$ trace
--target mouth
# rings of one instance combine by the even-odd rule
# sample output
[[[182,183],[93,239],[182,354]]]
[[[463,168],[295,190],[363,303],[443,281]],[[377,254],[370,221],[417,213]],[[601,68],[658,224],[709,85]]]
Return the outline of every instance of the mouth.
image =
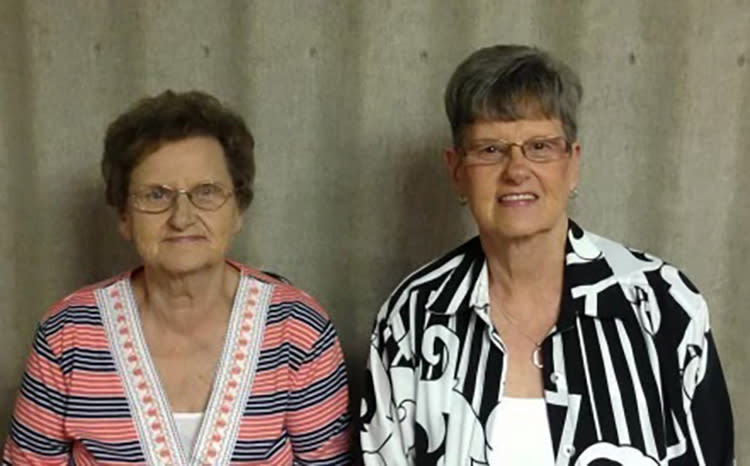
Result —
[[[501,204],[508,205],[527,205],[532,203],[539,199],[538,195],[531,193],[525,192],[523,193],[510,193],[498,196],[497,199]]]
[[[206,237],[201,235],[185,235],[181,236],[168,237],[163,241],[174,243],[186,243],[197,242],[206,240]]]

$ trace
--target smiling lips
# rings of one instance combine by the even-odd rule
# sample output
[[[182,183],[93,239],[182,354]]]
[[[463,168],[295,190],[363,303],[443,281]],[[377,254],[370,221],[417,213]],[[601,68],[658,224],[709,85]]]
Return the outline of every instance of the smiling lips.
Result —
[[[503,205],[516,206],[520,206],[527,205],[532,203],[538,199],[538,195],[531,193],[525,192],[523,193],[511,193],[502,195],[498,197],[498,201]]]

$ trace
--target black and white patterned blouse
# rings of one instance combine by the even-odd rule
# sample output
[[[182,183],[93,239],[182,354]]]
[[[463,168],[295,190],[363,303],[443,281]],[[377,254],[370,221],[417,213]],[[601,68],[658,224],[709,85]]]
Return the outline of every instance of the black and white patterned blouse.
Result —
[[[711,333],[705,301],[689,280],[679,270],[657,258],[587,232],[571,221],[568,230],[561,311],[555,328],[542,344],[544,392],[556,465],[730,465],[733,461],[733,425],[728,393]],[[450,253],[413,273],[395,290],[378,314],[372,336],[366,383],[361,408],[361,441],[366,465],[486,465],[492,426],[503,395],[505,360],[502,341],[489,320],[487,262],[477,237]]]

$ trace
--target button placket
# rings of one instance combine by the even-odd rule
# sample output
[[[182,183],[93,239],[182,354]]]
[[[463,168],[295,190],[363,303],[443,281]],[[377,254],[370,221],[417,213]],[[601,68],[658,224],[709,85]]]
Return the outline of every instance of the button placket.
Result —
[[[549,377],[550,382],[558,389],[566,389],[567,387],[566,379],[562,373],[553,370]]]

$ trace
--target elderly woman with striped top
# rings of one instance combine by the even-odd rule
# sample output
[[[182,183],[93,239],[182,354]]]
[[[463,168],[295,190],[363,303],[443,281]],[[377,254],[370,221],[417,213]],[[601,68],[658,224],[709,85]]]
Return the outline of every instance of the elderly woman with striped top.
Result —
[[[204,92],[167,93],[144,99],[114,121],[107,131],[102,165],[108,201],[119,213],[119,231],[134,244],[143,264],[119,276],[75,292],[53,306],[40,323],[26,369],[3,456],[3,464],[23,465],[114,464],[189,465],[220,464],[230,465],[348,464],[347,376],[335,330],[320,305],[307,294],[276,278],[225,258],[231,240],[240,229],[243,213],[251,202],[254,171],[253,140],[242,119]]]
[[[733,458],[733,426],[726,386],[710,330],[706,303],[690,281],[669,263],[588,232],[566,217],[566,205],[578,186],[581,146],[577,137],[576,113],[582,93],[579,79],[569,67],[539,49],[522,46],[495,46],[476,51],[456,69],[446,89],[445,102],[453,133],[453,145],[443,155],[459,198],[468,206],[479,236],[411,274],[397,288],[379,311],[372,336],[366,387],[361,406],[363,452],[368,465],[625,465],[730,465]]]

